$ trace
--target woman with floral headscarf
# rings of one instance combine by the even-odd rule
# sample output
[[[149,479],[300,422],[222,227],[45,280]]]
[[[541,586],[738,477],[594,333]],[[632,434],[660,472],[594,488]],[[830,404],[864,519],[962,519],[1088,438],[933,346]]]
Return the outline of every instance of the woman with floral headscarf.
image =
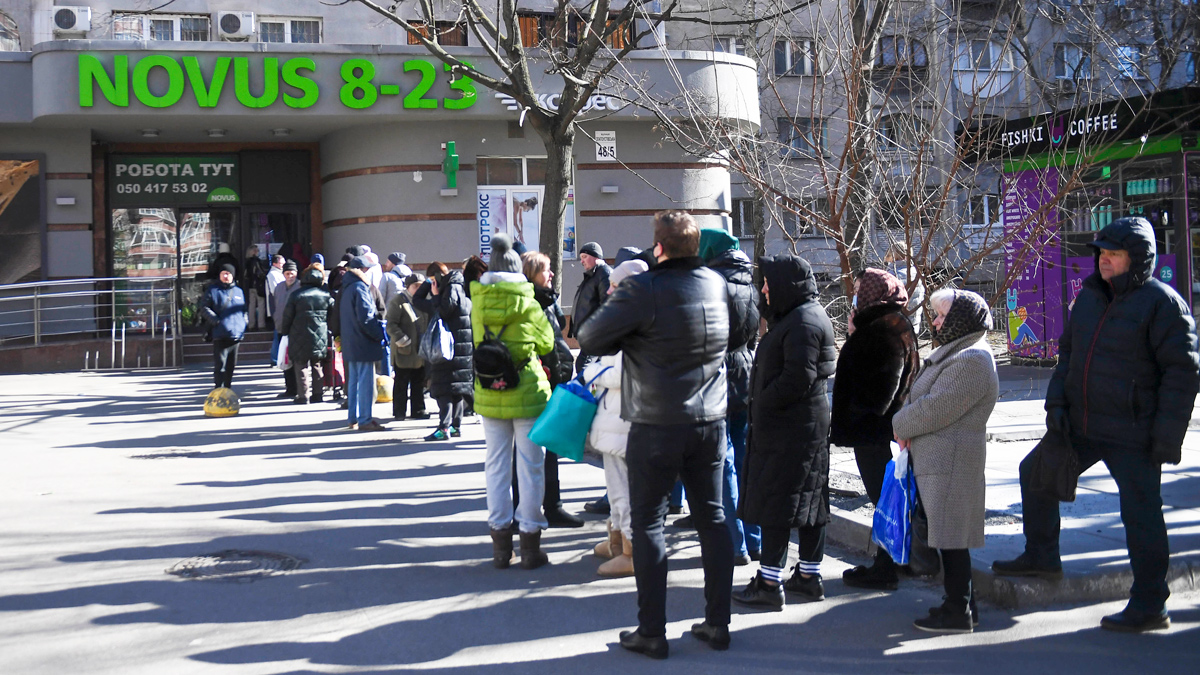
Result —
[[[920,366],[917,339],[911,323],[904,313],[908,298],[904,284],[896,277],[882,269],[867,268],[857,281],[856,308],[850,319],[849,335],[840,352],[834,383],[830,437],[831,443],[844,447],[852,447],[867,494],[874,505],[879,502],[886,466],[891,457],[890,444],[893,438],[892,417],[902,406]],[[898,583],[897,567],[887,551],[878,547],[871,567],[859,566],[843,573],[843,583],[848,586],[878,590],[896,590]]]
[[[941,552],[946,595],[942,606],[931,609],[929,615],[913,622],[921,630],[945,633],[970,633],[977,622],[969,549],[984,547],[986,425],[997,399],[998,381],[994,359],[985,337],[992,324],[990,309],[982,297],[970,291],[943,289],[931,295],[931,304],[936,314],[932,323],[939,346],[925,361],[904,405],[892,418],[894,434],[901,447],[908,448],[919,495],[928,518],[928,544]]]

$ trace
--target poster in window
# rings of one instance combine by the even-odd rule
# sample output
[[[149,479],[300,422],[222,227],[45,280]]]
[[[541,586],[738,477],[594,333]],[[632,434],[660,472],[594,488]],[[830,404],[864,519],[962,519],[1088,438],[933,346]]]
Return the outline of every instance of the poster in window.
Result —
[[[575,195],[573,187],[569,187],[566,202],[566,207],[564,213],[564,233],[562,257],[565,260],[572,260],[577,258],[576,247]]]
[[[479,231],[480,257],[486,262],[490,262],[491,244],[491,239],[494,234],[501,232],[508,233],[507,202],[507,189],[479,189],[477,193],[477,216]]]
[[[521,242],[531,251],[538,250],[540,237],[540,197],[538,191],[524,191],[514,190],[512,194],[513,207],[510,233],[514,240]]]
[[[42,279],[42,207],[43,203],[39,161],[35,159],[1,159],[0,164],[0,285]]]

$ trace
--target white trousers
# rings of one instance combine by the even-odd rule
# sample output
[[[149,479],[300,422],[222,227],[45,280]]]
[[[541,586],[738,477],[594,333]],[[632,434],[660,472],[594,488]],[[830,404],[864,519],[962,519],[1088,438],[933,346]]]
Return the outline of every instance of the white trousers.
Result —
[[[481,416],[486,445],[485,470],[488,522],[491,529],[504,529],[515,519],[512,492],[512,476],[514,445],[516,449],[517,482],[521,497],[515,518],[521,532],[532,533],[547,528],[548,523],[542,512],[545,484],[544,468],[545,450],[528,439],[528,434],[537,418],[498,419]]]
[[[632,540],[629,479],[628,466],[624,458],[606,453],[602,456],[607,490],[610,506],[610,522],[613,527],[620,530],[625,538]]]

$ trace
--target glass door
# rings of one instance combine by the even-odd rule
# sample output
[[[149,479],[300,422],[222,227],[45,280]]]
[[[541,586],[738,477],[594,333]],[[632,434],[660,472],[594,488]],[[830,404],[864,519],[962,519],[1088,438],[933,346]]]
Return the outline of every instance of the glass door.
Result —
[[[308,206],[304,206],[293,206],[247,207],[243,208],[246,224],[243,250],[253,244],[259,247],[259,256],[265,260],[278,253],[295,262],[302,269],[310,263],[311,233],[308,220]]]
[[[179,209],[179,244],[178,248],[180,285],[185,316],[195,316],[205,286],[216,277],[216,266],[230,261],[240,272],[241,264],[241,254],[233,252],[241,245],[238,227],[239,213],[231,209],[197,210]],[[185,329],[200,329],[200,321],[185,322]]]
[[[113,276],[135,279],[174,277],[178,274],[177,215],[173,208],[131,208],[111,210],[112,234]],[[149,287],[144,283],[134,284],[117,281],[114,285],[113,311],[115,323],[134,331],[147,331],[152,320],[157,325],[162,323],[160,317],[170,317],[170,299],[164,295],[140,291]]]

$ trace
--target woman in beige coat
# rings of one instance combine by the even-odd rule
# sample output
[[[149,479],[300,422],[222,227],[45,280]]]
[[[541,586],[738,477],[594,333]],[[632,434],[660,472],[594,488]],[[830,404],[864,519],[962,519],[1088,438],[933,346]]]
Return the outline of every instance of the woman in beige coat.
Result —
[[[998,383],[994,359],[985,337],[992,324],[990,310],[983,298],[970,291],[943,289],[930,296],[936,315],[933,323],[939,347],[926,359],[904,405],[894,416],[892,422],[896,440],[909,450],[920,499],[929,520],[929,546],[939,549],[942,559],[946,597],[942,606],[930,610],[930,616],[914,621],[916,628],[932,632],[970,633],[977,621],[971,578],[970,548],[981,548],[984,544],[986,425],[997,399]]]

